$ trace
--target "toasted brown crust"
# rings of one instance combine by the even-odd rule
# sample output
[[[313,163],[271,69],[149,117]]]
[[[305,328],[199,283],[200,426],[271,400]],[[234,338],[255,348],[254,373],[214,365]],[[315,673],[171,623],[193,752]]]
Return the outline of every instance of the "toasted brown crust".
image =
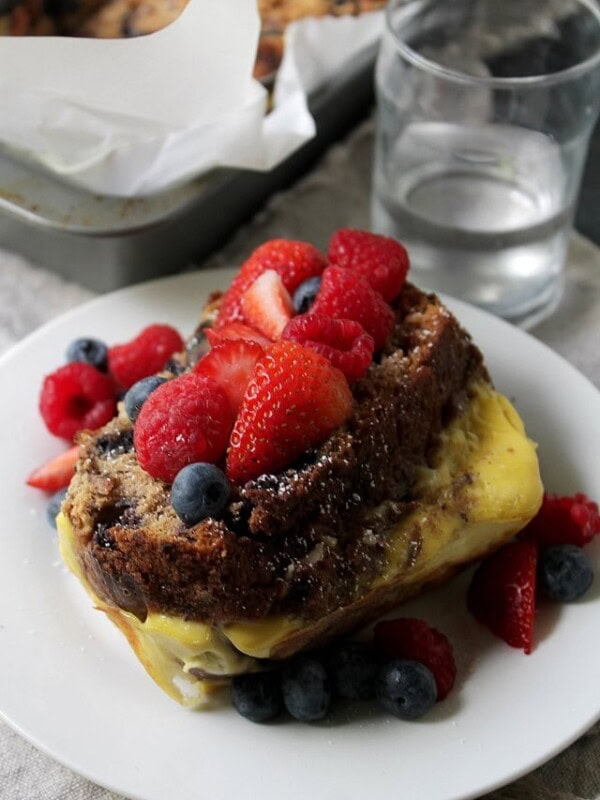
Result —
[[[149,610],[216,624],[255,619],[280,613],[311,620],[320,619],[355,600],[385,562],[388,534],[411,508],[410,491],[418,467],[424,465],[442,427],[467,402],[466,387],[473,378],[485,376],[480,354],[456,321],[435,297],[406,286],[396,306],[397,325],[386,352],[354,389],[355,407],[350,422],[299,463],[278,475],[266,475],[238,490],[222,521],[208,520],[189,529],[182,524],[171,507],[168,486],[151,478],[139,466],[132,448],[130,423],[123,413],[100,432],[82,437],[83,453],[64,508],[76,532],[78,558],[94,591],[106,602],[133,612],[143,620]]]

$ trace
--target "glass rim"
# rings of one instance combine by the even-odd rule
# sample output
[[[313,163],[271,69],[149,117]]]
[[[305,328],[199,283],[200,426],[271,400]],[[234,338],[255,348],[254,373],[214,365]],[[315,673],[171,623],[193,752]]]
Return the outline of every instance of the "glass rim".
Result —
[[[386,28],[394,41],[397,49],[410,62],[423,70],[455,82],[482,87],[503,89],[532,88],[536,89],[570,80],[588,72],[600,63],[600,45],[595,53],[584,60],[565,69],[547,74],[504,78],[475,76],[440,64],[420,54],[405,41],[394,28],[392,22],[392,12],[399,10],[408,17],[411,8],[418,4],[423,5],[423,0],[413,0],[407,4],[406,0],[390,0],[386,8],[385,15]],[[592,0],[577,0],[580,6],[584,6],[595,18],[600,32],[600,7]],[[449,0],[430,0],[430,2],[445,3]]]

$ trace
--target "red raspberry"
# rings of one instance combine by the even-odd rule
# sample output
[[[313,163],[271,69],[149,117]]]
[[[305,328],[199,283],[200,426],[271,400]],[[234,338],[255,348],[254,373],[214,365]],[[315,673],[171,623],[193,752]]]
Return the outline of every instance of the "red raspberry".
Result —
[[[164,383],[151,393],[142,407],[134,427],[134,444],[140,465],[153,477],[171,483],[179,471],[188,464],[198,462],[218,462],[224,454],[233,422],[233,414],[226,394],[213,380],[192,372]]]
[[[446,636],[436,629],[429,626],[425,621],[413,618],[400,618],[378,622],[374,629],[374,643],[377,650],[387,658],[393,659],[397,658],[417,661],[427,667],[432,673],[436,681],[438,702],[444,699],[453,688],[456,676],[456,667],[452,647]]]
[[[212,347],[227,340],[239,340],[252,341],[264,346],[270,344],[270,340],[249,326],[243,323],[236,322],[226,325],[217,331],[211,328],[206,328],[205,333],[209,343]]]
[[[349,383],[360,379],[365,373],[371,363],[374,347],[373,337],[367,334],[359,323],[349,319],[335,319],[317,314],[310,313],[294,317],[284,329],[281,338],[296,341],[320,353],[328,359],[332,365],[342,371]]]
[[[394,326],[395,318],[391,309],[378,293],[372,289],[368,282],[357,273],[337,267],[328,267],[323,274],[319,292],[310,312],[336,318],[350,319],[360,323],[366,332],[373,337],[376,352],[384,346]]]
[[[122,389],[128,389],[139,380],[161,371],[168,359],[175,353],[183,349],[184,343],[179,333],[170,325],[154,324],[143,329],[134,339],[127,343],[113,346],[109,349],[108,358],[109,371]]]
[[[390,302],[399,294],[405,282],[409,266],[408,254],[404,247],[396,240],[366,231],[343,228],[334,233],[331,239],[328,252],[328,261],[330,265],[352,270],[362,275],[375,290],[379,292],[386,301]]]
[[[321,355],[294,342],[281,340],[268,347],[257,363],[251,380],[247,387],[231,437],[227,458],[227,475],[233,483],[242,484],[266,472],[276,472],[289,465],[308,449],[318,445],[349,417],[352,411],[352,396],[344,376]]]
[[[600,531],[600,517],[598,505],[583,493],[578,493],[572,496],[565,496],[561,497],[545,493],[542,505],[538,513],[523,530],[520,534],[520,538],[531,540],[542,546],[548,546],[556,544],[572,544],[581,547],[589,543]]]
[[[279,274],[286,289],[291,296],[300,284],[309,278],[320,275],[326,267],[325,257],[312,245],[304,242],[278,239],[267,242],[257,248],[243,265],[222,299],[217,320],[215,326],[217,330],[231,322],[244,320],[241,305],[242,296],[258,277],[267,270],[274,270]]]
[[[479,622],[485,625],[497,636],[513,647],[523,649],[528,655],[532,649],[537,561],[537,546],[531,542],[519,541],[507,544],[480,564],[473,576],[468,592],[468,606],[471,612]]]
[[[116,409],[115,389],[112,379],[89,364],[81,362],[74,362],[63,366],[44,378],[39,403],[40,412],[48,429],[52,434],[70,440],[81,430],[98,428],[107,423],[114,416]]]

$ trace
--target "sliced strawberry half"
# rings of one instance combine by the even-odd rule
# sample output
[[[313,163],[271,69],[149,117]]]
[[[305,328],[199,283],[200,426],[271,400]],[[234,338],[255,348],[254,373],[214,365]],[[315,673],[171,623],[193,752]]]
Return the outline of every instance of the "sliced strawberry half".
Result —
[[[240,339],[232,339],[219,342],[198,362],[194,372],[212,379],[222,388],[229,400],[234,416],[236,416],[247,386],[254,372],[256,362],[263,353],[263,348],[257,342]]]
[[[241,306],[244,317],[251,326],[273,341],[278,338],[293,315],[293,306],[291,298],[278,273],[273,270],[268,270],[257,278],[241,298]]]
[[[264,346],[269,344],[270,340],[258,331],[243,323],[239,322],[232,322],[218,330],[207,328],[205,332],[210,345],[214,346],[226,340],[239,340],[252,341]]]
[[[68,486],[74,473],[80,447],[76,445],[35,470],[26,478],[26,483],[30,486],[51,492],[55,492]]]
[[[528,655],[532,648],[535,605],[535,596],[537,561],[537,548],[534,543],[527,541],[510,542],[481,563],[474,574],[468,592],[468,607],[477,620],[486,626],[497,636],[513,647],[523,649]]]
[[[344,375],[318,353],[295,342],[281,340],[266,348],[258,362],[245,394],[231,435],[227,458],[227,475],[234,484],[242,484],[264,473],[277,472],[289,465],[307,450],[321,443],[352,414],[352,396]]]

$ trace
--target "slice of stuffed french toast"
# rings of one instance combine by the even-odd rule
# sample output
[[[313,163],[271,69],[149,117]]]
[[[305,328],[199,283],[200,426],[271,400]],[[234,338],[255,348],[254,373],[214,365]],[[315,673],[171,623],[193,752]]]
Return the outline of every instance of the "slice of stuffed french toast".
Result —
[[[82,434],[79,461],[58,521],[63,558],[102,609],[121,628],[148,672],[165,691],[185,705],[199,705],[234,674],[262,669],[265,659],[283,659],[366,625],[405,600],[451,577],[462,567],[500,547],[536,514],[543,495],[535,449],[511,403],[494,389],[477,346],[439,299],[405,282],[407,262],[404,252],[390,247],[377,272],[365,259],[353,260],[351,235],[342,255],[324,257],[303,243],[267,243],[250,257],[223,297],[211,299],[185,352],[170,361],[160,376],[166,380],[148,396],[137,417],[120,404],[118,416],[99,431]],[[227,488],[217,509],[198,518],[181,508],[180,472],[203,459],[204,452]],[[211,401],[190,428],[197,398],[212,384]],[[225,414],[227,442],[215,446],[220,428],[206,416]],[[206,433],[204,448],[187,451],[180,441],[196,440],[198,429]],[[180,404],[188,416],[180,431],[168,429]],[[202,493],[202,483],[191,487],[192,507]]]

